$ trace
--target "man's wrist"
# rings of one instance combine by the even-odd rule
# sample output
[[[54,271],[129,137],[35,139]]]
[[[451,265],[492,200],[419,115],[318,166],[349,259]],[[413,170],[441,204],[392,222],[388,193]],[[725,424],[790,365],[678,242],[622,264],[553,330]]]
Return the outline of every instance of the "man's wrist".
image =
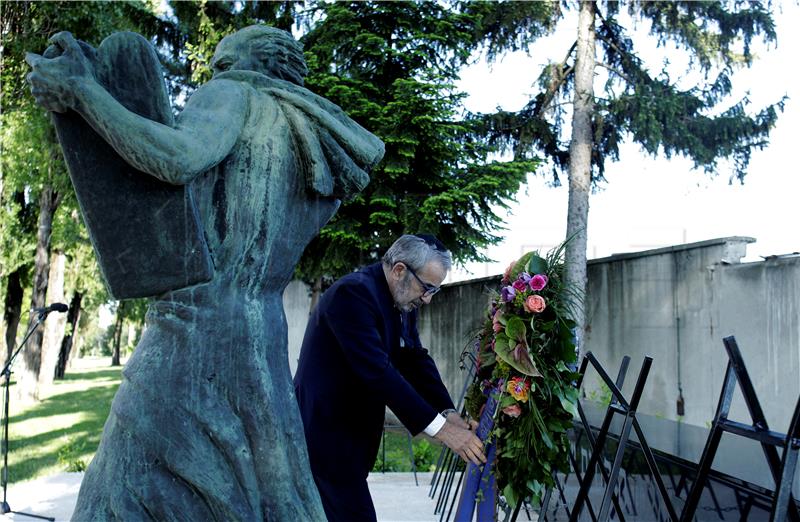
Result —
[[[446,417],[440,414],[437,414],[428,426],[423,430],[426,434],[432,437],[438,434],[441,429],[443,428],[446,423]]]
[[[439,414],[446,419],[450,413],[453,413],[458,414],[458,412],[456,409],[452,408],[449,408],[444,410]]]

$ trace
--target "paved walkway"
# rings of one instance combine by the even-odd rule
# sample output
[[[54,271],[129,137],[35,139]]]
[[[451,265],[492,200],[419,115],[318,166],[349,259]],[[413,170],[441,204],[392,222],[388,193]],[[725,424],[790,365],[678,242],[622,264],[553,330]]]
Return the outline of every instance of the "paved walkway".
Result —
[[[427,522],[438,521],[438,516],[434,516],[435,502],[427,496],[432,473],[417,473],[419,486],[415,485],[413,473],[372,473],[369,478],[369,486],[380,522]],[[82,473],[61,473],[32,481],[8,485],[7,500],[12,510],[22,512],[53,517],[60,522],[69,520],[75,505],[82,477]],[[32,522],[37,519],[17,514],[0,515],[0,521],[19,521]]]

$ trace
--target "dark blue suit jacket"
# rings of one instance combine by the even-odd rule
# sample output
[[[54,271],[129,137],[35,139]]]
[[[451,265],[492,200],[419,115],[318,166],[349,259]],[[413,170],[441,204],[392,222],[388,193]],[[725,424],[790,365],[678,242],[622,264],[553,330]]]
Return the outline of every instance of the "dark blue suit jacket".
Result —
[[[312,471],[316,477],[332,480],[364,480],[374,464],[380,442],[386,405],[392,410],[413,435],[421,432],[440,411],[453,407],[453,403],[428,352],[421,345],[416,326],[417,312],[401,314],[395,307],[381,264],[377,263],[342,278],[324,293],[309,320],[294,380],[295,390],[303,421]]]

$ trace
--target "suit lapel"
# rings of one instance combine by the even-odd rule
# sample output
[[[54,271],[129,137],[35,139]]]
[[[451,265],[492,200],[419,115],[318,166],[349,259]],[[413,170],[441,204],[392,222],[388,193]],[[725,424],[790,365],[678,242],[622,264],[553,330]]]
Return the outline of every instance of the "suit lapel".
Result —
[[[385,330],[387,336],[384,340],[384,347],[391,356],[395,348],[399,346],[401,330],[400,312],[395,308],[394,303],[381,263],[377,263],[367,267],[366,271],[369,273],[373,280],[377,295]]]

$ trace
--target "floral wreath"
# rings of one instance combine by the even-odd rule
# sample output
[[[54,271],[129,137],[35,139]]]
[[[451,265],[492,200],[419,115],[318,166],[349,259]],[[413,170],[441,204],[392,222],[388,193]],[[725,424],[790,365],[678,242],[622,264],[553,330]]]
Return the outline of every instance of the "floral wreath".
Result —
[[[574,370],[577,359],[574,338],[573,309],[581,302],[579,294],[564,282],[563,243],[544,257],[533,251],[509,265],[501,281],[500,291],[493,291],[487,317],[475,343],[477,350],[477,375],[467,394],[466,406],[469,416],[492,425],[484,444],[495,444],[495,458],[489,465],[496,481],[498,491],[512,508],[521,500],[528,499],[538,505],[547,486],[554,486],[552,475],[555,470],[567,471],[569,443],[567,432],[577,411],[576,406],[578,391],[574,384],[578,376]],[[490,394],[497,400],[495,411],[483,412]]]

